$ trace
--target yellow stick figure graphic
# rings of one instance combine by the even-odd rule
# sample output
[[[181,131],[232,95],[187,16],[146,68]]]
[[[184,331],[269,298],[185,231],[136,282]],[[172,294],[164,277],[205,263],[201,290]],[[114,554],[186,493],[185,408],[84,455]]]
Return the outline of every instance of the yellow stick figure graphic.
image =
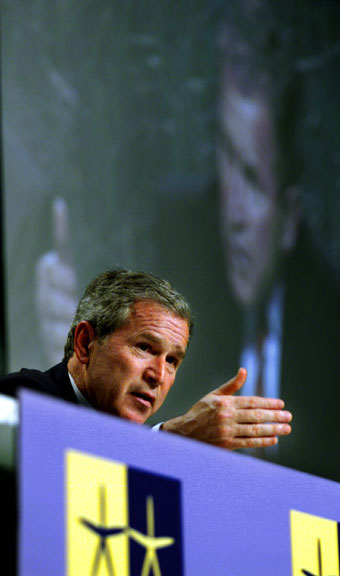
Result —
[[[338,535],[339,527],[336,521],[302,512],[293,510],[291,512],[291,533],[292,555],[292,572],[293,576],[339,576],[339,537]]]
[[[121,533],[127,529],[123,526],[107,526],[106,513],[106,497],[105,486],[101,485],[99,487],[99,525],[93,522],[84,518],[79,518],[79,522],[91,531],[98,536],[99,540],[94,557],[91,573],[91,576],[96,576],[99,569],[101,557],[105,558],[108,576],[116,576],[113,560],[112,561],[110,550],[107,544],[107,539]]]
[[[148,496],[146,504],[147,528],[147,535],[143,534],[132,528],[129,529],[129,536],[146,549],[145,556],[142,569],[141,576],[147,576],[153,572],[154,576],[161,576],[161,572],[157,555],[157,549],[164,548],[172,545],[175,540],[171,537],[155,537],[154,518],[154,502],[152,496]]]
[[[302,569],[302,573],[306,576],[327,576],[323,574],[322,565],[321,547],[321,543],[319,538],[318,543],[318,573],[316,574],[304,569]]]

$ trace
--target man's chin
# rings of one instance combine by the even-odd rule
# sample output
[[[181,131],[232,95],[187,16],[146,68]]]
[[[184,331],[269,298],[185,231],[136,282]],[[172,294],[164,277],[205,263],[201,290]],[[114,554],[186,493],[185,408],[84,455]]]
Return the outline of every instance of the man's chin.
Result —
[[[233,296],[238,305],[242,308],[251,308],[255,304],[256,300],[256,295],[250,286],[251,282],[247,283],[245,279],[239,280],[232,279],[230,282]]]
[[[153,411],[151,404],[146,405],[145,401],[141,400],[138,397],[132,396],[126,400],[121,407],[119,404],[115,406],[115,403],[107,403],[105,409],[102,405],[101,410],[114,416],[139,424],[144,424],[147,419],[152,415]]]
[[[148,409],[144,406],[140,407],[139,405],[136,406],[126,407],[117,415],[120,417],[134,423],[140,424],[144,424],[151,415],[151,408]]]
[[[149,416],[147,414],[147,416],[135,413],[135,412],[131,413],[127,413],[125,416],[121,416],[122,418],[134,423],[139,424],[144,424]]]

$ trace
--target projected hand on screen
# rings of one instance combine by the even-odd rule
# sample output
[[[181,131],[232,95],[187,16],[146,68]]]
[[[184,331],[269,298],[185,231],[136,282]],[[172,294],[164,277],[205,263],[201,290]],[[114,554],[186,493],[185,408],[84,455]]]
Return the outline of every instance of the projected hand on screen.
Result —
[[[283,410],[284,406],[283,400],[259,397],[233,396],[234,393],[241,389],[246,380],[247,372],[244,368],[240,368],[236,376],[225,384],[209,393],[196,403],[186,414],[167,421],[161,426],[164,430],[186,436],[218,446],[233,450],[243,448],[254,448],[270,446],[278,442],[277,436],[286,435],[291,432],[290,422],[293,416],[287,411]]]
[[[66,203],[63,198],[56,198],[53,203],[52,210],[52,228],[54,249],[44,254],[38,262],[36,269],[36,282],[37,286],[36,295],[39,326],[45,355],[49,363],[54,364],[61,361],[66,337],[76,309],[77,300],[76,289],[76,273],[70,262],[68,211]]]

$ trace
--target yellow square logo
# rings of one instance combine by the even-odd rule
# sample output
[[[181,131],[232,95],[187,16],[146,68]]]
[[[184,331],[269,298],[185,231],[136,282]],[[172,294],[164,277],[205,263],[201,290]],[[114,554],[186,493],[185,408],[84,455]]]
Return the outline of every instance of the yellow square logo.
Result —
[[[337,522],[316,516],[292,510],[291,515],[292,574],[294,576],[340,576],[339,565],[339,526]]]
[[[178,480],[136,469],[117,462],[106,460],[79,452],[67,451],[66,458],[66,551],[67,576],[168,576],[183,576],[181,520],[180,484]]]

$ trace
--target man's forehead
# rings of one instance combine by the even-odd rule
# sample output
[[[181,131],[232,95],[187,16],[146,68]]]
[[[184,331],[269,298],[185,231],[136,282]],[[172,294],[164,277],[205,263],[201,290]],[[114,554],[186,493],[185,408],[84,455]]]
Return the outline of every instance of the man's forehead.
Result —
[[[168,337],[175,342],[179,342],[180,346],[186,348],[189,338],[189,323],[187,319],[179,315],[156,301],[150,300],[138,300],[132,305],[129,317],[121,328],[126,330],[130,330],[135,333],[141,335],[147,335],[151,338],[160,340]]]
[[[150,313],[152,314],[155,309],[158,314],[169,315],[174,317],[189,324],[188,319],[182,316],[178,313],[166,305],[156,300],[147,298],[134,301],[131,307],[131,314],[136,313]]]

